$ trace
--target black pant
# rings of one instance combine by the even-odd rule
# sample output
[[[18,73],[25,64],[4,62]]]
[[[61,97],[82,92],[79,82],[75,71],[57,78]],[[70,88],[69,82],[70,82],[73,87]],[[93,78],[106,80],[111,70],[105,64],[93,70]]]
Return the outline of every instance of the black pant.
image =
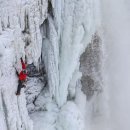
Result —
[[[21,88],[25,87],[23,85],[23,83],[24,81],[19,80],[17,91],[17,94],[20,94],[21,90]]]

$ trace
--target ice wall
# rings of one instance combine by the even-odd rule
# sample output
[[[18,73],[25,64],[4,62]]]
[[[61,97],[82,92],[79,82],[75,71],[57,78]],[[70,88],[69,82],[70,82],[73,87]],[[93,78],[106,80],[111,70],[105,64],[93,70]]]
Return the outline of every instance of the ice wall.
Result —
[[[59,106],[61,106],[66,102],[68,93],[68,87],[71,80],[75,71],[79,65],[79,60],[80,56],[85,49],[88,44],[91,40],[92,36],[97,28],[98,23],[96,22],[98,18],[96,15],[94,6],[96,5],[94,1],[89,1],[81,0],[83,1],[72,0],[74,1],[70,0],[71,1],[66,0],[66,1],[62,2],[64,1],[58,2],[59,1],[52,2],[52,10],[47,19],[46,22],[43,23],[41,27],[42,32],[42,36],[44,33],[43,42],[43,57],[48,75],[48,79],[51,93],[55,98]],[[60,3],[57,6],[56,3]],[[45,31],[48,30],[50,31]]]
[[[62,20],[63,18],[62,35],[60,49],[61,54],[60,52],[59,71],[60,78],[59,81],[59,93],[60,101],[58,101],[59,105],[60,105],[64,104],[67,98],[68,91],[67,93],[67,91],[69,83],[77,66],[79,62],[79,57],[85,47],[88,43],[88,41],[90,37],[93,32],[92,28],[93,20],[92,10],[90,9],[92,3],[86,4],[86,1],[82,0],[83,1],[65,1],[64,6],[64,10]]]
[[[0,129],[3,130],[32,130],[33,128],[33,124],[28,115],[28,112],[26,106],[26,100],[24,92],[22,91],[20,96],[18,98],[15,94],[18,84],[18,80],[16,74],[16,70],[20,71],[21,69],[20,61],[20,57],[23,57],[23,59],[27,59],[28,64],[32,63],[32,62],[38,67],[39,63],[40,55],[41,57],[42,40],[39,26],[43,21],[46,17],[47,13],[47,1],[31,0],[24,1],[18,0],[11,0],[13,1],[6,0],[4,1],[0,0],[0,62],[0,116]]]
[[[16,77],[14,65],[15,65],[15,54],[13,31],[9,29],[5,31],[4,31],[0,37],[1,41],[0,42],[1,57],[0,58],[1,63],[0,66],[0,109],[1,107],[0,114],[0,121],[1,119],[0,125],[0,129],[3,130],[18,130],[16,129],[23,130],[31,130],[33,129],[33,125],[32,122],[29,117],[28,114],[26,107],[26,100],[23,91],[20,97],[17,97],[15,94],[17,85],[18,85],[17,81],[18,81],[17,77]]]
[[[17,57],[18,58],[22,56],[25,57],[25,53],[29,63],[33,62],[37,65],[38,64],[38,60],[41,54],[42,41],[40,33],[40,29],[39,27],[42,22],[43,22],[47,15],[47,1],[45,0],[40,1],[38,0],[31,0],[23,1],[17,0],[9,1],[5,0],[7,1],[1,1],[0,8],[0,9],[1,31],[3,31],[9,28],[13,30],[14,32],[13,37],[14,35],[15,40],[15,44]],[[2,35],[2,32],[1,33]]]
[[[15,68],[19,71],[21,70],[21,67],[19,59],[22,57],[27,60],[28,65],[32,63],[38,68],[40,63],[44,63],[46,70],[48,81],[49,89],[51,97],[56,103],[58,107],[62,107],[68,101],[66,100],[71,100],[76,97],[76,86],[78,87],[77,83],[80,79],[82,75],[79,70],[80,62],[80,56],[85,50],[89,43],[90,43],[95,32],[100,32],[100,28],[99,1],[93,0],[52,0],[11,0],[13,1],[5,0],[0,0],[0,35],[1,39],[0,50],[1,50],[0,55],[1,60],[0,69],[0,85],[1,95],[4,95],[1,101],[2,106],[1,110],[7,110],[6,112],[4,111],[1,114],[3,118],[1,118],[4,123],[0,126],[6,130],[6,125],[11,130],[16,130],[14,129],[23,130],[32,130],[32,123],[28,116],[26,105],[25,96],[23,92],[21,96],[17,98],[15,95],[15,93],[17,86],[17,78],[15,74]],[[80,104],[76,105],[72,103],[72,104],[77,112],[77,118],[80,112],[79,113],[78,105],[80,106]],[[8,114],[8,118],[4,121],[7,116],[4,114]],[[59,119],[63,116],[59,114]],[[9,94],[8,96],[8,90],[11,90]],[[12,96],[12,102],[9,101]],[[63,125],[61,121],[60,123],[61,127]],[[83,100],[86,100],[85,95]],[[70,99],[66,99],[69,97],[70,95]],[[24,112],[25,110],[25,114],[21,114]],[[15,118],[12,120],[13,117],[17,117]],[[66,114],[66,106],[65,109]],[[4,60],[9,59],[11,60]],[[64,114],[64,108],[63,111]]]

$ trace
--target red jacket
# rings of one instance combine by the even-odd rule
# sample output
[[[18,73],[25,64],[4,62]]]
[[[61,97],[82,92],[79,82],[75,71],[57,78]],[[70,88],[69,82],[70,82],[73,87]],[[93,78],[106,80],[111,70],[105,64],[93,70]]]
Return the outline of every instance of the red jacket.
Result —
[[[19,80],[23,80],[21,81],[26,80],[27,77],[27,73],[23,71],[26,70],[26,65],[21,58],[22,70],[19,75]]]
[[[22,68],[22,69],[26,69],[26,64],[22,61],[21,60]]]
[[[23,80],[21,81],[26,80],[27,76],[27,74],[22,71],[21,71],[19,75],[19,80]]]

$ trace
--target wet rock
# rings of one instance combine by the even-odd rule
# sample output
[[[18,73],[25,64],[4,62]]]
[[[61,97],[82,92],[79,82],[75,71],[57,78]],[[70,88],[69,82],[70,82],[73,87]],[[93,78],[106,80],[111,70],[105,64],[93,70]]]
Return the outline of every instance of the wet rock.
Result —
[[[81,55],[80,60],[80,70],[82,73],[81,84],[82,82],[82,91],[86,94],[88,101],[93,96],[95,92],[100,92],[102,89],[102,43],[100,38],[98,34],[96,32],[92,38],[91,44],[90,42],[84,53]]]

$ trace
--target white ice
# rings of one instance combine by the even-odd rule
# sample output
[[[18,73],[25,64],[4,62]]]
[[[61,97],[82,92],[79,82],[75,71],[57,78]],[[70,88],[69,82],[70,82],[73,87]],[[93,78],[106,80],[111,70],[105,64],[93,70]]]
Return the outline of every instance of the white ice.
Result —
[[[46,0],[14,0],[10,1],[6,0],[0,0],[0,77],[0,130],[45,130],[123,130],[130,130],[130,124],[129,122],[130,118],[129,88],[130,84],[130,62],[129,58],[130,54],[130,36],[130,8],[128,0],[99,0],[101,1],[93,0],[52,0],[53,12],[54,18],[49,14],[47,13],[48,1]],[[100,34],[105,48],[106,59],[103,73],[104,83],[103,93],[92,98],[91,101],[86,101],[86,96],[81,91],[81,85],[79,81],[82,75],[79,71],[79,60],[81,55],[91,40],[92,36],[96,31]],[[41,59],[41,55],[42,53],[48,78],[48,89],[40,93],[43,85],[34,83],[35,78],[30,84],[36,88],[36,92],[30,97],[28,101],[31,101],[36,95],[40,94],[36,102],[36,112],[32,113],[29,118],[26,103],[26,98],[24,93],[24,89],[22,89],[21,96],[16,98],[15,94],[18,83],[17,84],[18,79],[15,73],[15,67],[19,72],[21,69],[20,60],[21,55],[24,59],[27,55],[27,63],[33,63],[38,67]],[[40,28],[46,18],[48,19],[49,29],[49,34],[47,38],[42,36],[41,28]],[[24,34],[25,25],[29,27],[29,33]],[[68,95],[69,93],[71,99],[75,98],[75,100],[67,101]],[[32,104],[27,107],[31,111],[34,106]],[[28,46],[26,45],[28,40],[29,44]],[[27,21],[27,14],[29,19]]]

